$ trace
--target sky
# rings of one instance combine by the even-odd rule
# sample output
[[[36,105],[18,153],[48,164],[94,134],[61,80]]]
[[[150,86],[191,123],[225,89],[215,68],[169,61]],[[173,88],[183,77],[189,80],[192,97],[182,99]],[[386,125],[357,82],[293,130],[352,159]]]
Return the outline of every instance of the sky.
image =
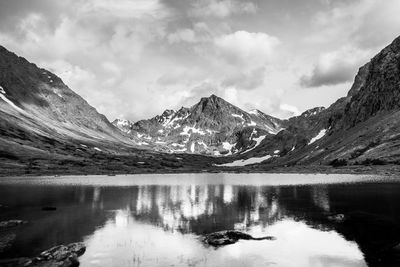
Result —
[[[258,109],[268,114],[281,118],[288,118],[316,106],[328,106],[347,93],[359,68],[400,34],[400,0],[158,0],[0,0],[0,45],[57,74],[73,90],[84,98],[108,119],[123,118],[133,121],[149,118],[161,113],[166,109],[178,109],[183,106],[191,107],[203,97],[215,94],[245,110]]]

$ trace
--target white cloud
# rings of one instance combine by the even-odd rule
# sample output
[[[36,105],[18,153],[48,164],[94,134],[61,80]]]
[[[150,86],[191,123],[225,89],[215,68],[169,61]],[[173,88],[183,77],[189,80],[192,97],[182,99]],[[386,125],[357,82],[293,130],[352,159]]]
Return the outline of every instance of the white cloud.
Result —
[[[358,0],[360,1],[336,2],[332,1],[330,9],[318,12],[312,19],[313,25],[315,32],[310,34],[305,38],[311,42],[324,43],[338,41],[362,48],[367,48],[378,49],[386,45],[399,34],[400,16],[400,2],[397,0],[387,0],[383,2],[379,0]]]
[[[286,117],[298,112],[293,108],[287,108],[288,104],[302,110],[321,105],[327,106],[339,97],[345,95],[358,68],[399,34],[400,22],[400,2],[396,0],[364,0],[350,1],[312,0],[292,1],[288,10],[286,1],[220,0],[113,0],[61,1],[37,0],[34,5],[27,1],[9,1],[0,5],[0,43],[20,55],[59,74],[69,86],[110,119],[121,114],[132,120],[147,118],[162,112],[166,108],[178,108],[183,105],[189,106],[197,102],[199,98],[213,93],[227,98],[243,109],[257,108],[272,115]],[[299,81],[303,77],[303,84],[313,88],[300,88]]]
[[[174,43],[185,42],[192,43],[196,42],[196,37],[194,31],[191,29],[182,29],[168,35],[168,42],[170,43]]]
[[[222,86],[229,87],[233,86],[240,90],[251,90],[260,87],[264,82],[265,77],[266,79],[265,68],[263,67],[259,67],[261,68],[256,68],[249,71],[243,70],[239,70],[239,72],[235,72],[222,82]]]
[[[267,63],[272,57],[276,47],[280,42],[276,37],[268,35],[269,34],[258,32],[254,33],[245,31],[237,31],[233,33],[220,36],[215,39],[215,44],[218,49],[219,54],[232,64],[238,64],[263,65]]]
[[[212,16],[216,17],[223,18],[230,16],[234,14],[252,13],[256,12],[257,8],[255,4],[251,2],[236,0],[201,0],[197,1],[193,4],[193,8],[189,12],[191,16],[197,17],[201,17]]]
[[[301,114],[300,110],[295,106],[283,103],[282,103],[279,107],[282,112],[287,113],[285,117],[297,116]]]
[[[357,73],[358,68],[366,63],[372,55],[372,52],[368,50],[362,50],[347,46],[338,50],[321,54],[313,68],[312,73],[301,77],[301,85],[305,87],[317,87],[327,85],[334,85],[352,81]]]
[[[85,4],[79,10],[84,14],[88,14],[93,13],[102,14],[106,16],[112,15],[113,16],[117,16],[121,18],[141,18],[145,16],[151,16],[160,18],[160,16],[166,16],[165,7],[157,0],[117,0],[119,1],[111,0],[90,0],[85,2]]]

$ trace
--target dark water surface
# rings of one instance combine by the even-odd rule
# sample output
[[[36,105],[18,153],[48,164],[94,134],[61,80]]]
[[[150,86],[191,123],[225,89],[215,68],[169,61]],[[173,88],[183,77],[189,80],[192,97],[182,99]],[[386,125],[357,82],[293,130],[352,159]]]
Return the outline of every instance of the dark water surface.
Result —
[[[34,255],[55,245],[81,241],[86,243],[88,251],[80,258],[81,266],[304,266],[381,266],[383,262],[388,266],[396,260],[396,253],[391,250],[400,240],[400,183],[394,178],[342,175],[227,174],[192,174],[158,175],[57,177],[31,178],[0,178],[0,221],[15,219],[27,220],[28,224],[5,231],[1,229],[0,234],[3,244],[0,248],[0,259]],[[201,235],[217,231],[237,229],[257,237],[271,235],[277,237],[275,241],[266,240],[256,241],[242,240],[235,244],[215,249],[204,245],[200,240]],[[55,211],[42,211],[45,206],[56,207]]]

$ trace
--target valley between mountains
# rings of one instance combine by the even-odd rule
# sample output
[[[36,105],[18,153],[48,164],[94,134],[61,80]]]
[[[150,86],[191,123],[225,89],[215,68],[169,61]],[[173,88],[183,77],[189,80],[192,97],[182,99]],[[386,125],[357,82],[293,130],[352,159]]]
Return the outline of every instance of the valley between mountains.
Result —
[[[74,92],[56,75],[31,63],[0,46],[0,175],[104,174],[190,172],[328,172],[397,173],[400,168],[400,38],[397,38],[360,69],[347,95],[326,108],[318,107],[305,111],[301,115],[284,120],[270,116],[259,110],[245,111],[214,95],[202,98],[190,107],[183,107],[178,110],[165,110],[161,115],[135,122],[119,119],[109,122],[105,116],[100,114],[81,97]]]

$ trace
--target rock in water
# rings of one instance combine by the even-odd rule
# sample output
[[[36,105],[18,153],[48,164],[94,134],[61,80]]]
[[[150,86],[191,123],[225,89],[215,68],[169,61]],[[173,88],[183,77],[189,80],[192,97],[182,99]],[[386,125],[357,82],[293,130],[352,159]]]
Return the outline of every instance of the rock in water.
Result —
[[[22,220],[9,220],[7,221],[1,221],[0,224],[0,229],[5,228],[9,228],[18,226],[24,224],[28,223],[27,222]]]
[[[275,238],[271,236],[262,237],[258,238],[255,238],[248,234],[238,231],[232,230],[228,230],[226,231],[221,231],[208,234],[203,238],[203,242],[206,244],[216,247],[232,244],[236,243],[237,242],[241,239],[246,240],[275,240]]]
[[[72,243],[68,245],[59,245],[42,252],[39,256],[30,259],[28,258],[22,258],[12,259],[4,261],[0,261],[0,265],[4,263],[4,266],[19,266],[52,267],[75,267],[79,265],[78,257],[84,254],[86,248],[84,244],[80,242],[78,243]]]

